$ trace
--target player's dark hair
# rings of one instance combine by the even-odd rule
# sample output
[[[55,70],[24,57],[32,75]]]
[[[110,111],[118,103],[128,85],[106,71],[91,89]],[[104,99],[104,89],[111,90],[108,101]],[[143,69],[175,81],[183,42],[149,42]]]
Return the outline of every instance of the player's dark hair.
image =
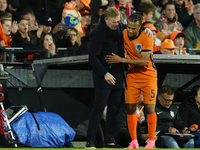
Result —
[[[142,24],[143,17],[142,16],[140,13],[141,12],[135,11],[130,17],[129,15],[128,21],[132,22],[137,23],[141,26],[140,31],[141,33],[145,28]]]
[[[131,15],[130,16],[128,19],[128,21],[136,23],[139,23],[140,26],[142,23],[142,19],[143,21],[142,15],[138,12],[137,11],[135,12]]]

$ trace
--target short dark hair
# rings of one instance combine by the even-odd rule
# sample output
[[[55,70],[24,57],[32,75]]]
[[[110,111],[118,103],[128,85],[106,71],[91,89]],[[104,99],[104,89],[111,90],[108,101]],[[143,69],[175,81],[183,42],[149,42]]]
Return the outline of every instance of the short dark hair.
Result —
[[[141,14],[142,16],[144,12],[146,14],[147,14],[151,12],[155,13],[156,7],[155,8],[154,4],[147,2],[143,2],[141,3],[139,9],[140,7],[139,11]]]
[[[184,34],[183,33],[179,33],[175,38],[174,41],[176,38],[183,37],[185,39],[186,38]]]
[[[174,5],[175,8],[175,3],[172,1],[168,1],[164,6],[164,11],[166,9],[167,5]]]
[[[161,95],[163,95],[165,93],[168,95],[173,95],[174,93],[174,91],[172,87],[168,85],[163,85],[165,86],[162,86],[159,90],[158,94]]]
[[[195,101],[195,97],[196,97],[198,92],[200,89],[200,85],[196,85],[192,87],[191,92],[191,99]]]
[[[45,33],[47,34],[42,34],[39,40],[39,47],[40,49],[45,50],[44,43],[43,45],[45,38],[45,36],[50,35],[52,38],[55,45],[55,41],[52,34],[50,33]]]
[[[136,23],[140,23],[138,24],[142,25],[142,19],[143,21],[142,15],[138,12],[137,11],[135,12],[130,16],[129,15],[128,21]]]
[[[77,29],[72,27],[73,28],[68,29],[71,30],[72,30],[77,33],[75,34],[78,35],[78,30]]]
[[[30,8],[26,8],[22,10],[22,18],[24,15],[31,14],[33,17],[34,15],[34,11]]]

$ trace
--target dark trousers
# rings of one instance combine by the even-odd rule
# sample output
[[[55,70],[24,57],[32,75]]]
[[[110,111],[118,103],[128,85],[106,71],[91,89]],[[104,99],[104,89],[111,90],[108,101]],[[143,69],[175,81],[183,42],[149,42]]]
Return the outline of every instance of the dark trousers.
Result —
[[[123,88],[113,89],[109,89],[95,88],[95,97],[93,107],[90,114],[89,123],[87,134],[87,141],[91,142],[92,140],[94,143],[97,132],[102,116],[105,107],[107,104],[107,110],[105,128],[105,136],[104,143],[111,143],[115,142],[115,136],[116,122],[116,118],[118,114],[121,102],[123,95]]]

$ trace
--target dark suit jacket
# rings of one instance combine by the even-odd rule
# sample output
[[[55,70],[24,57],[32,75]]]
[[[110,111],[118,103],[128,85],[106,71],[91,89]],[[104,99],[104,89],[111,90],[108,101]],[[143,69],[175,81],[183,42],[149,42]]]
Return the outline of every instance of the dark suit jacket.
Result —
[[[123,82],[124,72],[123,65],[122,63],[118,64],[108,64],[105,59],[106,55],[111,55],[111,53],[114,53],[122,57],[124,57],[123,43],[123,37],[122,33],[126,26],[120,22],[117,30],[116,31],[112,30],[107,26],[103,16],[102,15],[101,21],[97,27],[91,32],[90,37],[89,57],[89,61],[92,66],[93,70],[93,75],[94,87],[97,88],[123,88]],[[116,83],[114,86],[109,84],[105,81],[104,76],[107,72],[108,72],[113,75],[116,79]]]

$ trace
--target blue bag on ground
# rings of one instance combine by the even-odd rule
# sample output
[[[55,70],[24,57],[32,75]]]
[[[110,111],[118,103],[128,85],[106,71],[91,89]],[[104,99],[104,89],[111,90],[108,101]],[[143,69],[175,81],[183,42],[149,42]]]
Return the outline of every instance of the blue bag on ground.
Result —
[[[18,137],[19,142],[27,146],[34,147],[72,147],[72,142],[75,135],[75,131],[57,114],[49,112],[41,112],[33,113],[37,121],[35,121],[33,115],[29,112],[27,112],[21,116],[16,122],[12,124],[12,126],[16,133]]]

